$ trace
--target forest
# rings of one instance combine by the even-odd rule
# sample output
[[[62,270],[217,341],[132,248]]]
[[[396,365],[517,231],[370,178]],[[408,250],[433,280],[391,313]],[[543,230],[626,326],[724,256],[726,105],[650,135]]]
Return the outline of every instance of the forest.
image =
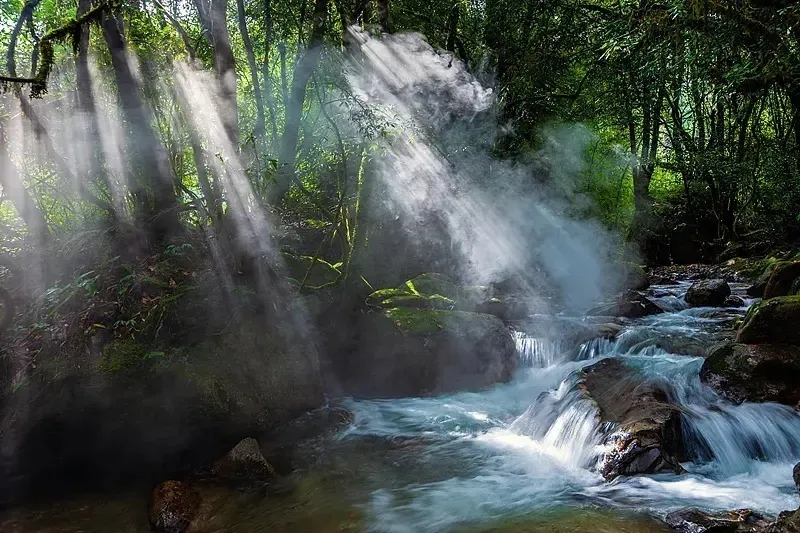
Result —
[[[762,532],[800,531],[800,519],[780,512],[798,505],[800,461],[800,300],[800,3],[782,0],[3,0],[0,19],[0,333],[0,530],[21,531],[148,531],[176,533],[215,531],[532,531],[695,531],[698,523]],[[527,475],[524,485],[549,487],[530,496],[513,469],[530,462],[511,436],[529,438],[548,466]],[[666,475],[699,483],[688,498]],[[632,480],[652,475],[658,488],[643,489]],[[749,514],[723,517],[719,511],[746,507]]]

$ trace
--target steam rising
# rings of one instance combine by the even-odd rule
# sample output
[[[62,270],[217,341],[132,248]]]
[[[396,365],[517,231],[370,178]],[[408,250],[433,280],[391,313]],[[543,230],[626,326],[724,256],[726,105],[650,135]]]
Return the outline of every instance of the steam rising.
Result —
[[[350,30],[362,53],[352,62],[348,78],[357,96],[367,105],[388,109],[399,117],[402,126],[384,142],[377,175],[387,194],[384,208],[394,211],[410,232],[429,242],[450,242],[461,259],[458,263],[464,280],[481,285],[511,277],[523,277],[529,297],[536,299],[539,287],[558,288],[568,309],[579,310],[614,287],[613,277],[605,264],[613,244],[611,237],[595,224],[568,217],[568,203],[574,199],[574,180],[584,164],[583,149],[591,136],[579,128],[553,129],[535,164],[497,160],[489,152],[498,130],[495,112],[497,101],[492,90],[481,85],[453,56],[437,54],[419,34],[389,35],[374,39],[355,28]]]

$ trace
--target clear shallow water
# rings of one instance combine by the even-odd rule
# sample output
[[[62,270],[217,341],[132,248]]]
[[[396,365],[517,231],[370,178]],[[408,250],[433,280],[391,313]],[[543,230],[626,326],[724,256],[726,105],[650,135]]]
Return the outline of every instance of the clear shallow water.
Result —
[[[688,340],[707,347],[726,330],[724,325],[747,309],[688,309],[681,303],[685,285],[654,288],[658,301],[673,312],[629,322],[615,341],[595,340],[574,351],[518,334],[522,365],[512,381],[478,393],[461,393],[438,397],[383,400],[346,400],[345,405],[355,413],[355,423],[311,459],[307,471],[298,473],[296,490],[282,496],[237,494],[210,498],[209,517],[197,531],[256,532],[266,531],[307,532],[361,531],[386,533],[427,532],[591,532],[644,533],[669,531],[658,519],[670,511],[691,505],[712,511],[748,507],[772,514],[799,506],[791,475],[792,465],[800,459],[800,417],[794,410],[775,404],[730,405],[698,381],[703,358],[670,353],[664,346],[685,346]],[[603,357],[620,357],[653,379],[661,380],[684,413],[684,434],[693,459],[683,464],[688,473],[620,478],[608,484],[593,470],[606,438],[615,428],[599,424],[594,407],[575,388],[577,371]],[[145,508],[148,488],[131,495],[91,496],[44,507],[19,510],[0,520],[0,531],[147,532]]]

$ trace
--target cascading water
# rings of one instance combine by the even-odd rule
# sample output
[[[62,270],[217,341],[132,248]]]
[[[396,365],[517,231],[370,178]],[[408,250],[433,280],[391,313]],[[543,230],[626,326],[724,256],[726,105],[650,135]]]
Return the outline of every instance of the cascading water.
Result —
[[[773,514],[798,506],[791,478],[792,463],[800,459],[800,416],[790,408],[775,404],[730,404],[698,380],[703,358],[667,352],[657,340],[665,338],[689,338],[708,347],[724,324],[744,309],[679,308],[675,311],[631,321],[615,341],[601,340],[589,341],[576,350],[559,349],[558,343],[516,335],[522,366],[513,382],[479,393],[462,393],[444,397],[378,401],[350,401],[357,422],[349,435],[424,435],[429,444],[416,450],[414,458],[402,467],[415,481],[373,492],[369,513],[375,531],[444,531],[465,523],[488,523],[499,517],[524,516],[535,511],[591,504],[648,512],[657,516],[688,505],[714,510],[749,507]],[[681,408],[689,460],[683,464],[688,473],[620,478],[609,484],[596,472],[597,461],[614,427],[600,422],[596,407],[577,386],[580,369],[604,357],[619,357],[650,379],[663,383],[672,401]],[[416,470],[424,471],[429,481],[422,481]]]

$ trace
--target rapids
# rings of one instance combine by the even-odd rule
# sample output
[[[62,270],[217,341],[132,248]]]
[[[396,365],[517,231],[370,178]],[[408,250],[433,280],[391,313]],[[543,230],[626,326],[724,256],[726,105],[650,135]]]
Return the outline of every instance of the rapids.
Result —
[[[413,463],[402,467],[436,479],[394,484],[373,492],[368,507],[374,530],[395,532],[444,531],[462,523],[478,523],[562,507],[596,505],[647,513],[661,517],[673,510],[688,506],[717,510],[748,507],[772,514],[799,506],[791,475],[792,466],[800,457],[800,417],[793,409],[775,404],[731,405],[702,384],[698,375],[704,358],[670,353],[661,347],[665,338],[710,346],[724,331],[724,326],[734,317],[743,315],[746,309],[687,308],[682,299],[688,284],[650,289],[656,301],[673,312],[630,321],[615,341],[594,340],[569,353],[553,343],[516,334],[522,367],[512,382],[481,393],[456,394],[444,397],[380,401],[349,401],[347,406],[356,413],[355,425],[344,438],[369,435],[388,437],[421,435],[431,443],[420,449]],[[622,478],[607,484],[594,469],[604,438],[614,428],[599,425],[594,407],[576,391],[576,371],[605,357],[620,357],[652,378],[663,381],[674,402],[684,410],[685,439],[692,459],[683,464],[688,473]]]
[[[615,341],[590,341],[577,350],[516,334],[521,365],[513,381],[479,392],[430,397],[383,400],[346,399],[343,404],[356,415],[353,425],[311,453],[304,470],[295,474],[297,485],[288,497],[235,495],[209,524],[208,531],[364,531],[386,533],[499,531],[575,531],[643,533],[669,530],[658,521],[671,511],[691,505],[708,511],[748,507],[772,515],[799,505],[791,474],[793,464],[800,459],[800,417],[793,409],[775,404],[729,404],[700,382],[698,374],[703,358],[669,353],[663,346],[708,345],[730,332],[729,322],[747,309],[686,308],[681,301],[688,284],[651,288],[650,294],[672,312],[629,321]],[[599,423],[594,406],[576,391],[577,371],[605,357],[618,357],[663,383],[684,414],[684,435],[691,457],[683,465],[688,473],[619,478],[608,484],[594,469],[605,440],[615,429]],[[147,531],[143,493],[135,495],[102,496],[20,511],[8,518],[0,518],[0,529],[12,531]]]

